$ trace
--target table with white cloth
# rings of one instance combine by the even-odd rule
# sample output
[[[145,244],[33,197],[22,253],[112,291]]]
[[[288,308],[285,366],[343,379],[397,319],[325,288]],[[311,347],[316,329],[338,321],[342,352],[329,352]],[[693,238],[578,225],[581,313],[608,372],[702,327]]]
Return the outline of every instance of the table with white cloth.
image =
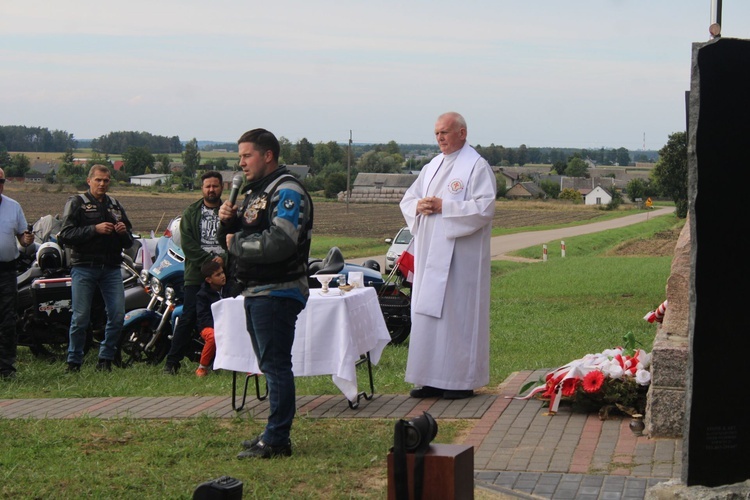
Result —
[[[384,349],[391,339],[383,317],[376,291],[373,287],[363,287],[344,292],[334,287],[326,294],[322,294],[320,289],[311,289],[307,304],[298,317],[295,329],[295,337],[292,350],[293,376],[310,376],[331,374],[334,383],[351,403],[359,400],[356,367],[364,354],[369,363],[377,364]],[[252,374],[261,372],[246,327],[244,297],[222,299],[212,305],[216,346],[214,369],[224,369],[236,372]],[[372,388],[372,375],[370,370],[370,382]]]

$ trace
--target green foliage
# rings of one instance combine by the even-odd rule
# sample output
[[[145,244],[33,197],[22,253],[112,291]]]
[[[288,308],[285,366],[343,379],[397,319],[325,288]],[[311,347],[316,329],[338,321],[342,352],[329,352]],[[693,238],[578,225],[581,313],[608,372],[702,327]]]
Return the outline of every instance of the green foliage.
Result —
[[[649,183],[643,179],[638,178],[634,178],[627,183],[626,190],[628,194],[628,198],[633,202],[634,202],[639,198],[644,201],[649,195]]]
[[[0,145],[0,168],[6,169],[7,168],[11,165],[11,158],[6,148],[1,144]]]
[[[502,174],[495,174],[496,182],[496,198],[500,198],[504,197],[508,190],[505,178]]]
[[[201,157],[197,143],[197,139],[194,138],[186,144],[184,152],[182,154],[182,159],[184,164],[183,177],[188,180],[186,181],[191,184],[196,172],[199,169]]]
[[[126,173],[131,176],[143,175],[147,170],[152,171],[155,164],[155,158],[147,148],[141,147],[129,147],[127,151],[122,156],[124,163],[123,168]]]
[[[584,160],[579,157],[574,157],[569,160],[565,170],[565,175],[572,177],[589,177],[588,164]]]
[[[319,142],[314,147],[314,151],[313,156],[315,165],[317,170],[315,174],[326,170],[329,165],[345,165],[347,162],[347,151],[340,146],[334,141],[330,141],[326,143]]]
[[[22,153],[13,154],[11,159],[10,164],[5,167],[5,177],[24,177],[30,169],[30,160],[27,156]]]
[[[554,172],[558,175],[565,175],[567,166],[567,163],[563,161],[557,161],[553,164],[551,173]]]
[[[620,206],[623,200],[622,194],[617,190],[613,188],[611,191],[612,197],[610,201],[605,207],[605,209],[610,211],[615,210]]]
[[[308,139],[302,137],[294,146],[291,151],[291,158],[287,163],[302,165],[308,165],[310,169],[310,173],[314,174],[317,173],[319,167],[316,163],[314,155],[314,147],[312,143],[310,143]]]
[[[629,152],[625,147],[621,147],[616,150],[616,163],[621,166],[628,166],[630,163],[630,157]]]
[[[543,180],[540,184],[541,189],[544,191],[548,198],[557,199],[560,195],[561,191],[560,186],[558,183],[548,180]]]
[[[108,154],[124,154],[130,147],[146,148],[150,151],[157,153],[171,153],[173,154],[182,152],[182,146],[178,136],[169,137],[163,136],[157,136],[147,132],[129,131],[118,131],[102,136],[91,141],[91,148],[96,151]]]
[[[314,176],[308,175],[302,182],[306,190],[310,193],[318,192],[324,189],[325,175],[318,175]]]
[[[62,130],[54,130],[50,132],[48,128],[40,127],[14,126],[0,126],[0,149],[7,151],[42,152],[49,152],[64,151],[67,149],[76,149],[77,143],[72,134]]]
[[[382,173],[401,173],[403,170],[402,166],[404,162],[403,157],[399,154],[395,154],[384,151],[378,151],[372,150],[362,155],[357,162],[357,168],[359,172]]]
[[[670,134],[667,144],[659,151],[660,158],[652,172],[652,176],[657,188],[662,195],[670,198],[675,202],[677,216],[683,218],[687,216],[688,206],[688,174],[687,151],[687,135],[684,131]]]
[[[206,162],[215,170],[221,171],[222,170],[229,170],[228,161],[226,158],[220,157]]]
[[[574,189],[570,188],[563,188],[559,195],[557,199],[565,200],[569,200],[575,203],[583,203],[583,198],[580,192]]]
[[[158,161],[157,172],[163,174],[171,174],[171,157],[167,154],[160,154],[155,156],[156,161]]]
[[[573,397],[567,398],[563,396],[563,400],[571,400],[575,409],[585,412],[598,411],[604,418],[612,410],[617,409],[629,414],[645,414],[648,387],[637,384],[633,377],[624,377],[620,379],[605,378],[600,390],[594,393],[585,392],[582,385],[577,386]]]
[[[336,198],[339,192],[345,191],[347,186],[346,175],[338,172],[334,172],[329,174],[325,177],[324,186],[325,194],[326,198]]]

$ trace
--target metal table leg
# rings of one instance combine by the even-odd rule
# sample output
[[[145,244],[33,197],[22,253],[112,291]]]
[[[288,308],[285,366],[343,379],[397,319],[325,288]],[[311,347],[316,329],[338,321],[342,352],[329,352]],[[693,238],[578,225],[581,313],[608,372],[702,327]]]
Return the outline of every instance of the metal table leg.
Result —
[[[232,388],[232,408],[238,412],[244,408],[246,401],[249,382],[251,378],[254,378],[256,395],[257,399],[261,401],[267,398],[268,394],[268,386],[266,381],[265,393],[261,396],[260,392],[259,375],[263,374],[255,374],[247,373],[245,379],[241,405],[239,407],[236,405],[237,387],[237,376],[239,372],[233,371]]]
[[[365,356],[364,354],[356,364],[357,367],[366,362],[368,371],[370,391],[369,395],[364,391],[357,394],[357,398],[356,402],[348,401],[350,409],[356,409],[359,407],[359,403],[362,398],[368,401],[371,400],[374,394],[374,388],[372,372],[372,368],[370,356],[368,351]]]

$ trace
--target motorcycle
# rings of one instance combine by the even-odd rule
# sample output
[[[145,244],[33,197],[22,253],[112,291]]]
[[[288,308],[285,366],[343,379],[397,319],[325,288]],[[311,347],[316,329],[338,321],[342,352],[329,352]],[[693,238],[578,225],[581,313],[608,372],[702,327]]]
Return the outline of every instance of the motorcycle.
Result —
[[[318,274],[345,275],[348,283],[349,273],[354,271],[361,272],[364,277],[364,286],[373,286],[378,294],[378,298],[382,313],[391,338],[391,344],[401,344],[408,338],[411,328],[410,285],[399,271],[398,265],[394,267],[390,274],[384,279],[380,272],[380,266],[378,262],[373,260],[366,260],[362,265],[358,265],[345,262],[339,247],[332,247],[324,259],[313,259],[309,261],[309,270],[308,285],[312,288],[318,288],[322,285],[314,276]],[[339,286],[338,277],[331,281],[330,286]]]
[[[126,313],[118,351],[120,362],[123,366],[129,366],[137,362],[143,362],[154,365],[160,363],[169,352],[172,337],[179,323],[183,308],[184,286],[184,253],[180,245],[179,223],[182,217],[176,217],[169,224],[163,236],[157,240],[153,264],[140,272],[140,284],[149,296],[148,304],[144,307]],[[203,342],[199,335],[193,335],[193,342],[188,358],[194,361],[199,357]]]
[[[22,248],[18,262],[17,284],[18,288],[17,309],[17,323],[18,345],[28,347],[34,356],[51,360],[65,359],[68,346],[72,303],[70,270],[66,263],[64,250],[57,244],[55,235],[62,222],[51,216],[45,216],[28,229],[35,234],[35,241],[28,247]],[[121,269],[125,291],[125,310],[143,306],[147,299],[138,282],[138,267],[132,258],[143,243],[139,239],[135,246],[124,254]],[[84,351],[88,351],[95,343],[103,341],[106,322],[106,311],[101,294],[95,294],[91,310],[91,321],[87,333]]]

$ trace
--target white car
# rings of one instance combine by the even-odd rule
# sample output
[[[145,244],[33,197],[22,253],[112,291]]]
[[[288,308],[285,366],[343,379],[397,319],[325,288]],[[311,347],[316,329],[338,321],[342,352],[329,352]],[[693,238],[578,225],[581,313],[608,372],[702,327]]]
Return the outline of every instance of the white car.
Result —
[[[385,272],[390,273],[393,269],[396,261],[401,254],[408,246],[412,239],[412,235],[408,227],[402,227],[393,239],[389,238],[385,239],[385,243],[392,243],[386,255],[385,262]]]

